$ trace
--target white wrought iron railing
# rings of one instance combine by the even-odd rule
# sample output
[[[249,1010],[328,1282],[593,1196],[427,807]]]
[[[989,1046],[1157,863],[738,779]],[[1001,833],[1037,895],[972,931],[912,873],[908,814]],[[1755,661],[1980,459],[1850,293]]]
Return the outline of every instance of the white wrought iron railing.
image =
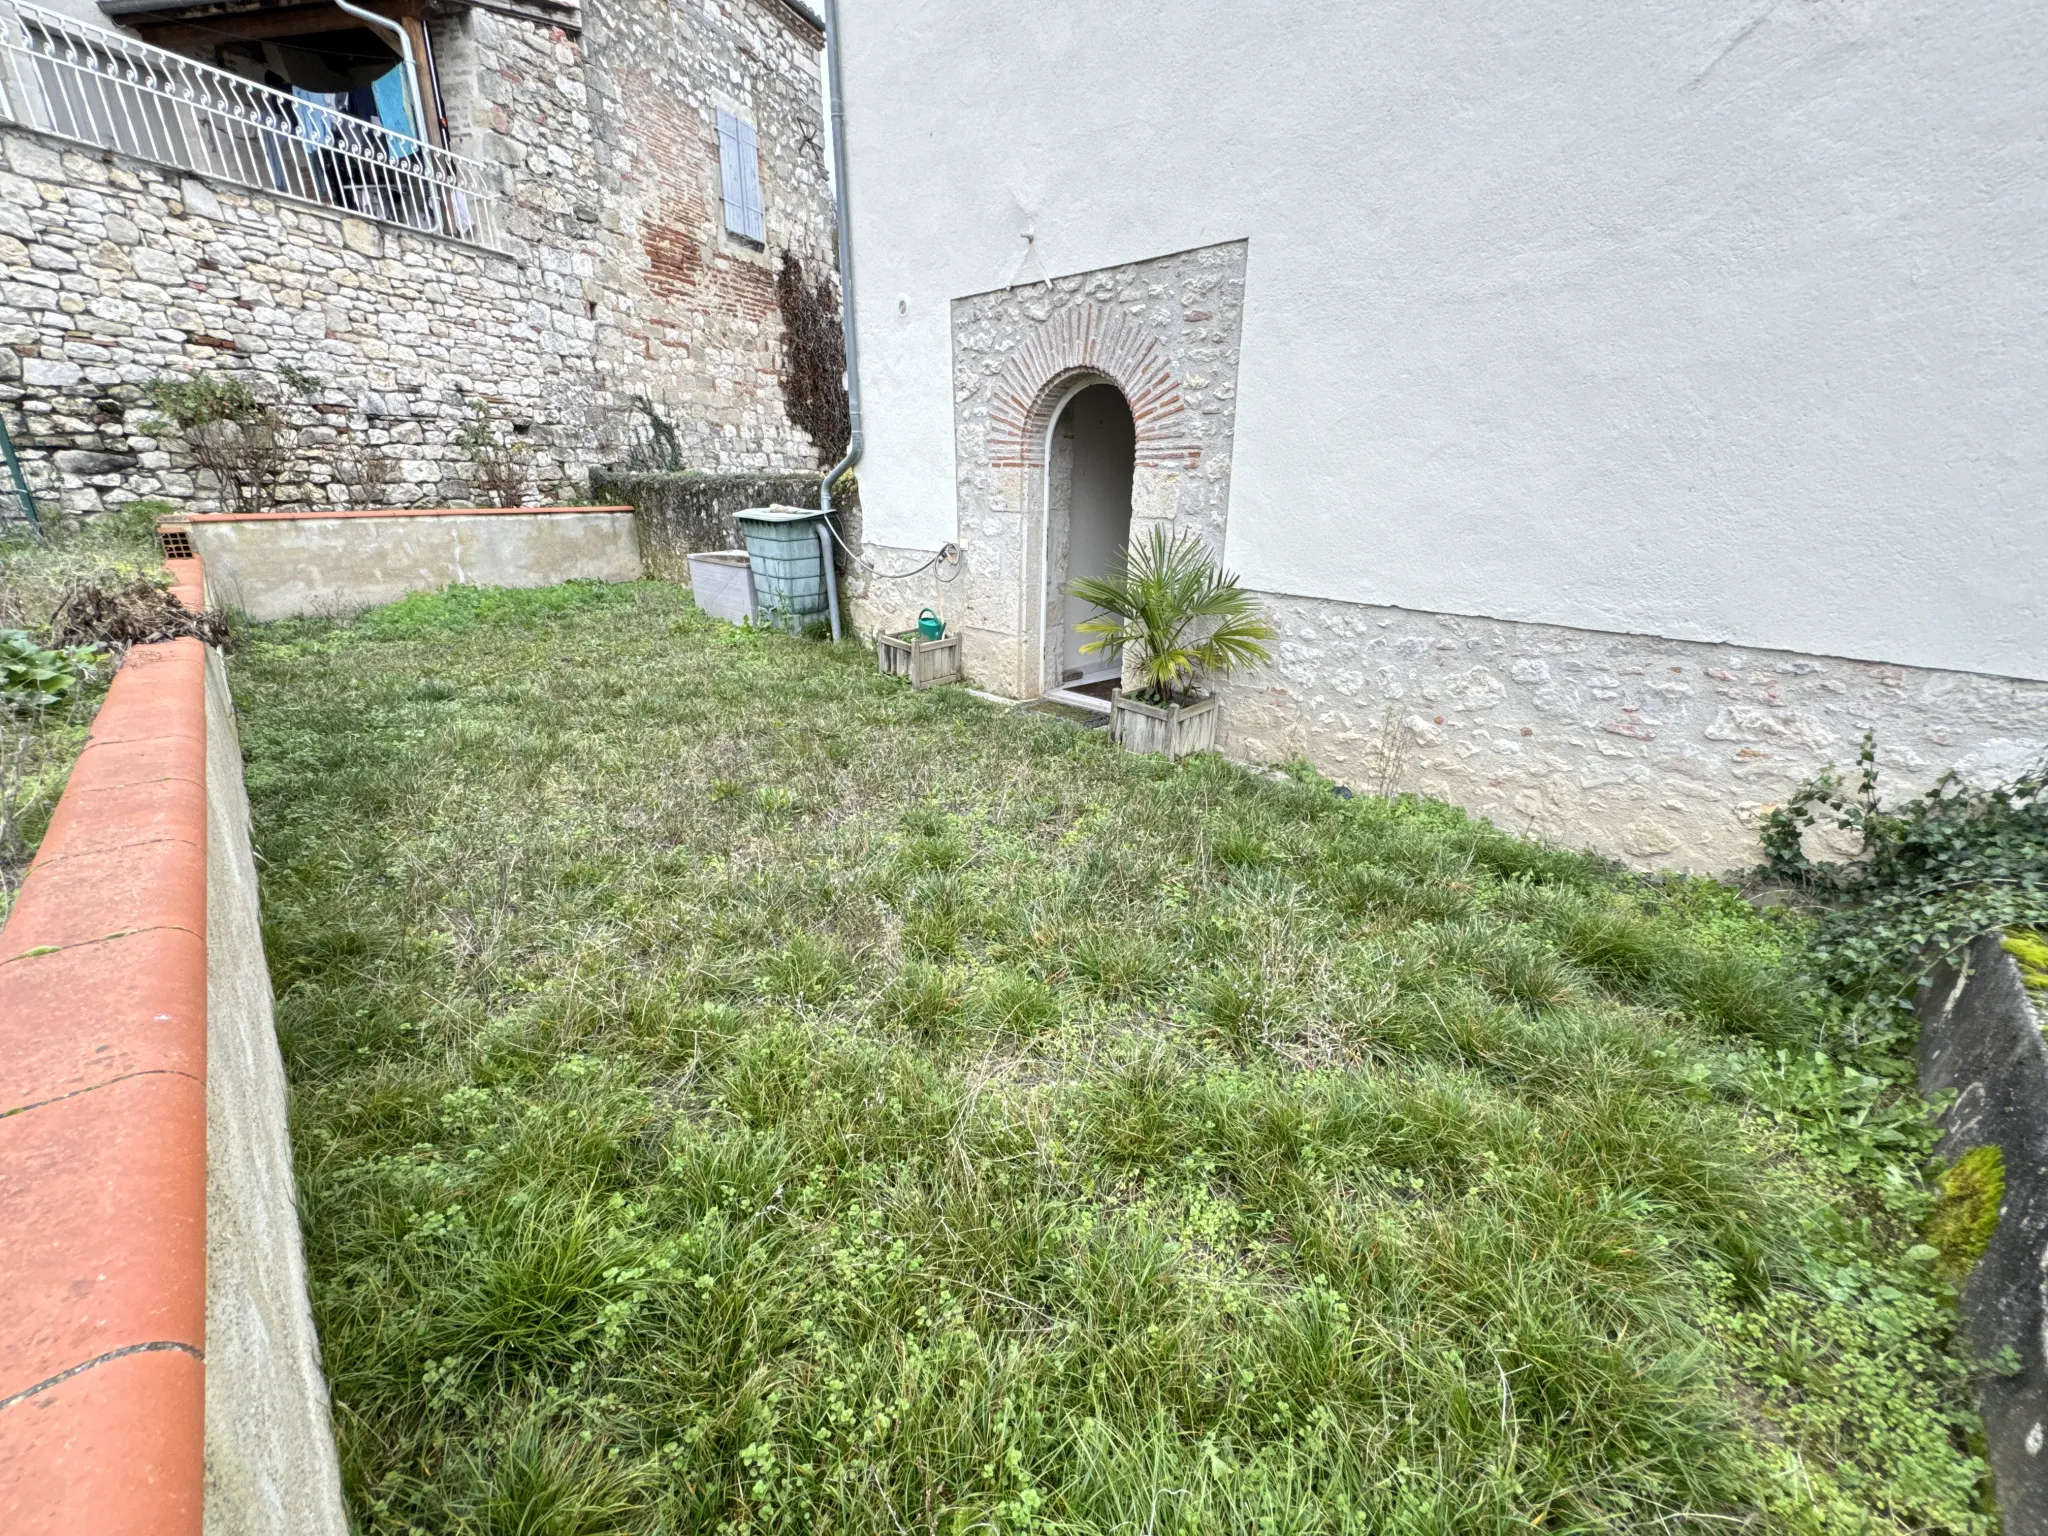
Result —
[[[0,84],[13,120],[62,138],[499,250],[507,249],[502,221],[503,178],[495,167],[127,36],[31,4],[0,0]]]

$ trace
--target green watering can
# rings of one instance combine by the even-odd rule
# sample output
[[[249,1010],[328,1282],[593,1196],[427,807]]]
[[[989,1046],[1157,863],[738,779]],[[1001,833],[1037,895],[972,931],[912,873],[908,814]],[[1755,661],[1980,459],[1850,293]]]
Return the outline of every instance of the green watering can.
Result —
[[[917,627],[920,638],[927,641],[941,639],[944,634],[944,623],[932,608],[926,607],[921,611],[917,623]]]

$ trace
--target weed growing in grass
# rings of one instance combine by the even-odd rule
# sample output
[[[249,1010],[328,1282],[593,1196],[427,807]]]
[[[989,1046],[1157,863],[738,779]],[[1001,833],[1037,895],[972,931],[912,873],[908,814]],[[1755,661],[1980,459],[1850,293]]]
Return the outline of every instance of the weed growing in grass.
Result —
[[[1944,1281],[1926,1255],[1925,1118],[1884,1079],[1814,1051],[1822,1023],[1793,981],[1799,936],[1704,882],[1645,882],[1416,800],[1338,800],[1308,773],[1276,786],[1213,759],[1143,762],[1057,722],[880,680],[859,654],[711,624],[678,589],[652,585],[416,597],[353,622],[262,627],[236,662],[319,1320],[351,1501],[368,1532],[1697,1530],[1989,1532]]]
[[[162,574],[152,527],[163,503],[137,503],[87,524],[53,527],[46,540],[21,529],[0,539],[0,922],[4,920],[44,834],[119,657],[118,650],[68,645],[51,633],[53,619],[71,595],[97,587],[113,588]]]

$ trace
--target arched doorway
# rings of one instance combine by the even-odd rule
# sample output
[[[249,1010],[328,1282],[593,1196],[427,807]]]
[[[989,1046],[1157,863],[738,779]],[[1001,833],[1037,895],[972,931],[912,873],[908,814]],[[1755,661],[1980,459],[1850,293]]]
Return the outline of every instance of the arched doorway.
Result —
[[[1105,708],[1109,691],[1121,673],[1117,656],[1082,653],[1082,646],[1095,638],[1077,627],[1095,615],[1095,607],[1065,594],[1065,586],[1074,579],[1110,575],[1130,537],[1137,429],[1129,403],[1117,385],[1096,381],[1077,388],[1053,418],[1047,456],[1047,582],[1044,643],[1045,688],[1099,699]]]

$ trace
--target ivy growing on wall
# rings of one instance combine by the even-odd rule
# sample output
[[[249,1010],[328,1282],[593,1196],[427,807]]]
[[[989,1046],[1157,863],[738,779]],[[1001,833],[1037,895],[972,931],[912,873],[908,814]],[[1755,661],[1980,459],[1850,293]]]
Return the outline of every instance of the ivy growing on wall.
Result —
[[[1803,889],[1823,907],[1812,948],[1822,983],[1848,1006],[1852,1030],[1866,1039],[1882,1039],[1907,1028],[1905,1015],[1918,982],[1941,960],[1954,957],[1978,935],[2010,929],[2036,929],[2048,922],[2048,761],[2003,787],[1975,788],[1949,772],[1923,794],[1890,806],[1881,803],[1875,740],[1866,733],[1853,786],[1830,765],[1766,818],[1761,835],[1769,875]],[[1839,863],[1816,862],[1806,850],[1806,832],[1829,826],[1859,838],[1859,857]]]
[[[776,293],[783,323],[782,387],[788,419],[813,440],[821,467],[835,464],[844,453],[850,436],[850,417],[845,375],[845,352],[837,294],[829,276],[811,277],[797,253],[782,250],[776,277]]]

